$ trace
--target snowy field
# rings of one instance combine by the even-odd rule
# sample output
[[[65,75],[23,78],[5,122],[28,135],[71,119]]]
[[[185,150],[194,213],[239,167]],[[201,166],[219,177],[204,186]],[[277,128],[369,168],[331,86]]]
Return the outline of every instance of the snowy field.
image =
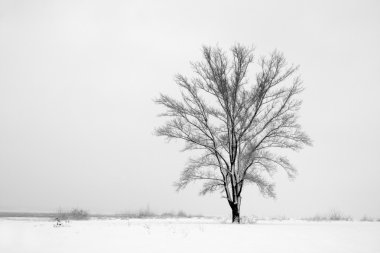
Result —
[[[224,223],[220,220],[214,219],[132,219],[128,220],[112,219],[95,219],[84,221],[73,221],[60,227],[54,227],[54,222],[48,219],[28,218],[0,218],[0,253],[32,253],[78,252],[85,253],[108,252],[112,253],[125,252],[215,252],[251,252],[289,252],[294,253],[301,252],[334,253],[367,252],[376,253],[380,252],[380,222],[317,222],[295,221],[260,221],[255,224],[246,224],[240,225]]]

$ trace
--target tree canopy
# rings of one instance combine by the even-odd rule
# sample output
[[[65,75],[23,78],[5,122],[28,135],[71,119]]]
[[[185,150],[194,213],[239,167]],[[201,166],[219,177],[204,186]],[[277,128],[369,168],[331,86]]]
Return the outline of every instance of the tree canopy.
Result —
[[[290,178],[294,178],[297,171],[285,156],[278,155],[278,149],[300,150],[304,145],[311,145],[310,139],[297,122],[297,114],[301,105],[299,95],[302,91],[301,80],[297,74],[298,67],[287,63],[282,53],[275,51],[268,56],[254,60],[254,49],[238,44],[231,47],[230,56],[219,47],[202,47],[203,61],[196,62],[191,64],[195,76],[191,78],[178,74],[174,79],[181,92],[181,98],[177,99],[161,94],[156,103],[164,106],[167,110],[160,115],[168,117],[168,121],[162,126],[156,129],[156,134],[171,139],[179,139],[184,141],[186,145],[184,150],[200,150],[199,156],[191,158],[183,171],[179,180],[176,184],[178,190],[182,189],[187,186],[190,182],[200,180],[204,181],[203,187],[200,193],[204,194],[221,190],[233,210],[235,206],[239,212],[242,190],[244,185],[250,183],[257,185],[263,194],[271,197],[275,197],[274,183],[267,179],[280,168],[284,169]],[[249,79],[248,71],[254,64],[258,70],[253,81]]]

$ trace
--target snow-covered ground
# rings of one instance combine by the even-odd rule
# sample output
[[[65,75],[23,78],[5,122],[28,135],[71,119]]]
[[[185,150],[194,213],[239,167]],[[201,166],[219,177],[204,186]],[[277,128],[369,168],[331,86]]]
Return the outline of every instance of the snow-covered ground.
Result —
[[[54,227],[54,222],[48,219],[14,218],[0,218],[0,252],[7,253],[28,253],[33,252],[42,253],[68,252],[73,253],[78,252],[85,253],[108,252],[113,253],[124,252],[192,252],[196,253],[205,252],[229,252],[273,252],[280,253],[289,252],[293,253],[302,252],[334,253],[367,252],[376,253],[380,252],[380,222],[317,222],[295,221],[260,221],[255,224],[245,224],[241,225],[224,223],[216,219],[144,219],[140,220],[98,219],[83,221],[73,221],[61,227]]]

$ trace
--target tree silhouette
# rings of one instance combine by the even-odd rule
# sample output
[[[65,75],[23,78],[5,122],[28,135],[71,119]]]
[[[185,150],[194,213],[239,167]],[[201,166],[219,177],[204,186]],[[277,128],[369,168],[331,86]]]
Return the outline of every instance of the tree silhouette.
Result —
[[[297,114],[301,105],[301,101],[298,96],[302,90],[300,78],[296,74],[299,67],[287,64],[283,55],[276,50],[267,57],[263,57],[256,61],[259,69],[256,74],[255,81],[251,83],[248,79],[248,67],[253,66],[254,60],[253,49],[237,44],[232,47],[230,57],[219,47],[203,47],[203,61],[191,63],[195,76],[190,79],[182,75],[177,75],[175,80],[181,91],[181,99],[177,99],[161,94],[155,102],[164,106],[166,110],[160,116],[168,117],[168,121],[156,130],[157,136],[164,136],[170,139],[179,139],[184,140],[186,145],[184,150],[196,150],[201,151],[196,158],[191,158],[183,171],[179,180],[176,184],[178,190],[182,189],[193,181],[200,180],[204,181],[203,187],[200,193],[204,194],[220,190],[223,194],[232,210],[232,222],[240,222],[241,193],[244,185],[250,183],[256,184],[264,196],[275,197],[274,184],[269,180],[271,175],[280,168],[284,169],[291,179],[296,175],[296,170],[286,157],[277,154],[279,149],[299,150],[305,145],[311,145],[311,139],[301,130],[301,126],[297,122]]]

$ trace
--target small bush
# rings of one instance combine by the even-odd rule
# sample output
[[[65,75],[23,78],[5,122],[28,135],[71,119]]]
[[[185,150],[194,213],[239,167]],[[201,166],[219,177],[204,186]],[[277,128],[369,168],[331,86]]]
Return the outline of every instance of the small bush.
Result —
[[[69,213],[69,219],[76,220],[82,220],[89,219],[89,213],[87,211],[80,209],[72,209]]]
[[[322,221],[327,220],[327,217],[326,216],[322,216],[319,214],[317,214],[311,217],[303,218],[304,220],[311,221]]]
[[[312,217],[305,218],[305,220],[312,221],[352,221],[352,218],[349,216],[345,215],[340,212],[336,210],[332,210],[329,214],[323,215],[318,214]]]
[[[183,211],[182,210],[178,211],[177,216],[177,217],[182,218],[186,218],[190,216],[188,215]]]
[[[278,215],[280,216],[276,216],[269,218],[269,220],[276,221],[286,221],[290,219],[286,216],[284,215]]]
[[[161,218],[188,218],[192,216],[186,214],[184,211],[181,210],[176,213],[174,212],[165,212],[160,215]]]
[[[363,216],[360,220],[360,221],[373,222],[374,220],[374,219],[365,215],[366,216]]]
[[[137,217],[135,218],[149,218],[157,216],[158,215],[153,212],[149,210],[151,209],[147,208],[144,210],[139,210],[138,214],[137,212]]]
[[[168,212],[163,212],[162,214],[158,214],[154,212],[150,211],[149,206],[148,208],[139,210],[138,212],[126,212],[119,214],[115,215],[116,217],[129,219],[128,218],[142,219],[147,218],[193,218],[195,217],[200,218],[205,217],[202,215],[190,215],[185,212],[181,210],[177,212],[172,212],[174,211]]]
[[[242,216],[240,219],[240,223],[243,224],[253,224],[257,223],[258,219],[258,217],[254,216]]]
[[[86,220],[90,218],[90,216],[88,212],[82,209],[76,208],[75,208],[70,211],[67,211],[59,210],[56,216],[58,217],[55,217],[61,220]]]
[[[139,211],[135,212],[125,212],[117,215],[118,217],[123,218],[141,218],[139,219],[146,218],[151,218],[159,216],[155,213],[151,211],[149,207],[145,208],[147,209],[140,209]]]
[[[335,210],[331,211],[327,218],[332,221],[350,221],[353,219],[349,216],[343,215],[341,212]]]
[[[175,213],[171,212],[165,212],[161,214],[160,217],[163,218],[175,218]]]

